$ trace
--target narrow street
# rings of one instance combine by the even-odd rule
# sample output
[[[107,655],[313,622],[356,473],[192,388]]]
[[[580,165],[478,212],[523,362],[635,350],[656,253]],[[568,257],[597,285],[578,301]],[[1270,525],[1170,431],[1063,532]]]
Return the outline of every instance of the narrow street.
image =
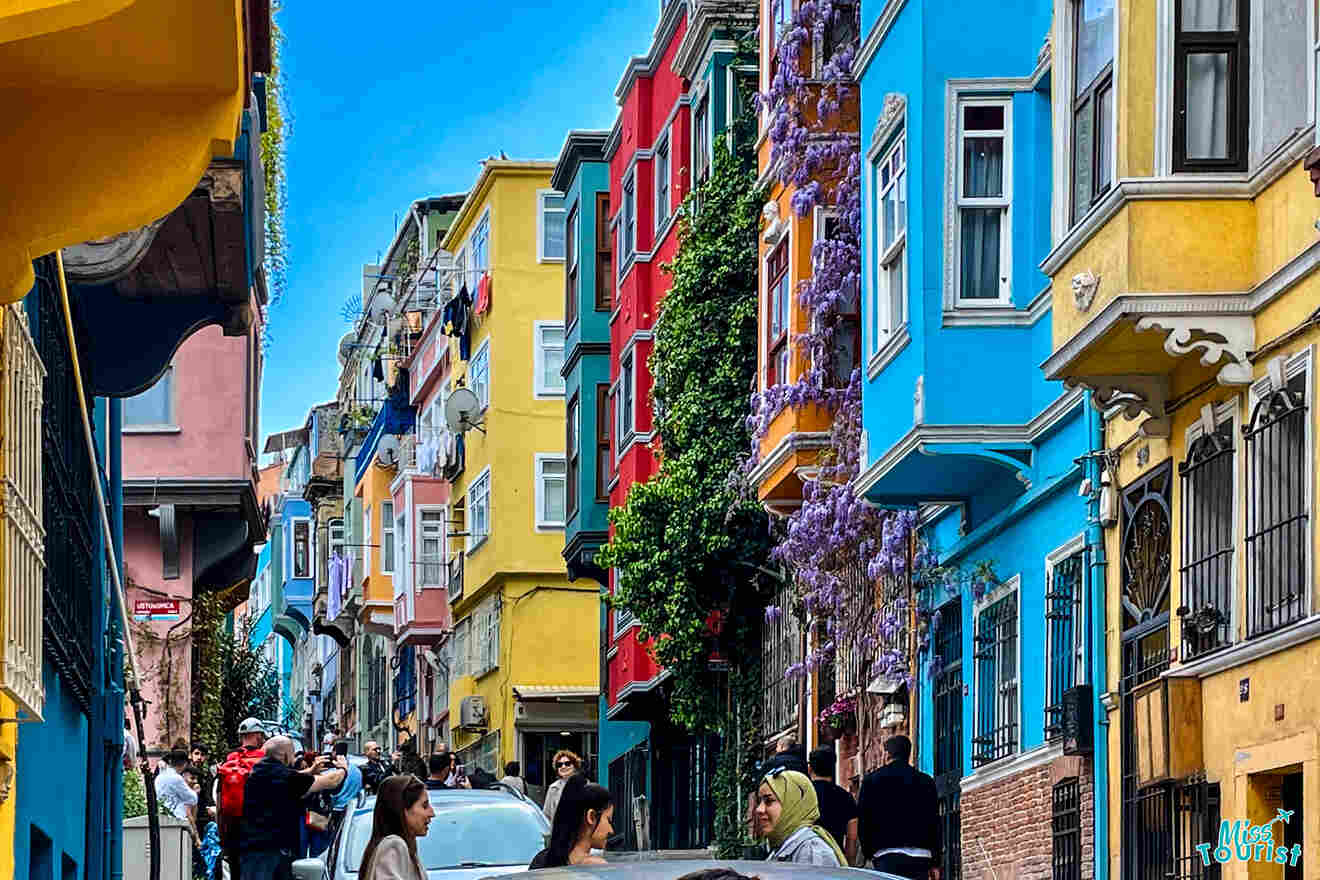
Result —
[[[0,150],[0,880],[473,880],[552,868],[651,880],[1025,880],[1320,880],[1320,620],[1316,352],[1320,339],[1320,0],[636,0],[351,8],[274,0],[12,0],[0,4],[0,95],[13,111]]]

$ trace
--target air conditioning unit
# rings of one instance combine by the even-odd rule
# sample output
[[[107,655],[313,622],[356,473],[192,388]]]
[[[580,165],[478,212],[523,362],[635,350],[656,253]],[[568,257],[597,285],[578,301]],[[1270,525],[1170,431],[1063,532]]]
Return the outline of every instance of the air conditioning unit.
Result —
[[[1092,730],[1092,688],[1088,685],[1078,685],[1063,692],[1061,725],[1062,729],[1062,747],[1065,755],[1090,755],[1093,749]]]
[[[484,697],[476,695],[462,698],[460,705],[460,727],[465,730],[485,730],[487,726],[487,708]]]

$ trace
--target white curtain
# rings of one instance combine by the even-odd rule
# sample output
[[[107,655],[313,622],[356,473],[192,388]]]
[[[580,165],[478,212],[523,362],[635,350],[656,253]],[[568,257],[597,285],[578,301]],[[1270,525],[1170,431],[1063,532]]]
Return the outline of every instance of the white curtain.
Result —
[[[1186,128],[1187,158],[1192,159],[1228,158],[1228,100],[1229,56],[1224,53],[1198,53],[1188,55],[1186,79],[1187,101]],[[1239,0],[1182,0],[1182,31],[1187,32],[1235,31],[1238,26],[1236,11]]]

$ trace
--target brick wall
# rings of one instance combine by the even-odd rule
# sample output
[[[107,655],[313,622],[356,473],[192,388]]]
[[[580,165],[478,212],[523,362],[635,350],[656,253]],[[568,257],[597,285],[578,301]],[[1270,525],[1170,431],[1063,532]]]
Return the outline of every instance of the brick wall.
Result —
[[[1081,877],[1086,880],[1094,876],[1094,826],[1093,775],[1090,761],[1077,757],[1062,757],[1051,762],[964,792],[961,798],[962,880],[1052,880],[1052,793],[1054,784],[1070,777],[1079,778],[1082,849]]]

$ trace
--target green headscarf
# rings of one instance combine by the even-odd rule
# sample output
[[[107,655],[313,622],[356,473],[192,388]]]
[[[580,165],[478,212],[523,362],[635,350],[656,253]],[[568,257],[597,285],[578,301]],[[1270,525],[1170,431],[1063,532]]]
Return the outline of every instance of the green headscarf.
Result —
[[[817,796],[812,781],[805,775],[796,771],[784,771],[773,774],[767,774],[761,782],[769,786],[782,807],[779,819],[767,836],[772,849],[776,850],[792,835],[804,827],[809,827],[828,844],[834,852],[841,866],[847,867],[848,863],[838,844],[828,832],[817,824],[820,814]]]

